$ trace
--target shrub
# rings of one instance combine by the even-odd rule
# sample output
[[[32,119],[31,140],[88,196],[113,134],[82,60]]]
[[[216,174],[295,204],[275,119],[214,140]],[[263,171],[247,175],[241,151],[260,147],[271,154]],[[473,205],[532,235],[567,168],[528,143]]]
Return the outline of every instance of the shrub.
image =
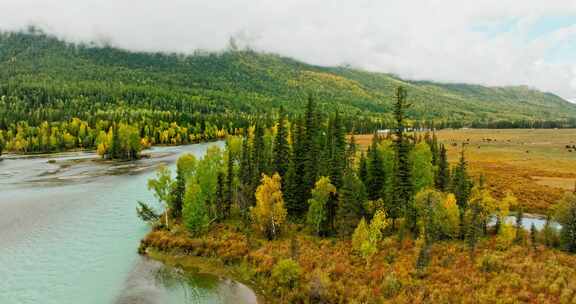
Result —
[[[392,272],[391,274],[387,275],[382,284],[382,293],[385,298],[391,298],[398,294],[400,291],[402,287],[401,283]]]
[[[479,267],[481,271],[486,272],[498,272],[502,270],[504,266],[502,262],[499,258],[492,254],[485,254],[481,259],[479,263]]]
[[[272,269],[272,279],[276,281],[279,286],[289,288],[291,289],[297,285],[301,274],[301,269],[298,263],[291,259],[283,259],[278,262]]]

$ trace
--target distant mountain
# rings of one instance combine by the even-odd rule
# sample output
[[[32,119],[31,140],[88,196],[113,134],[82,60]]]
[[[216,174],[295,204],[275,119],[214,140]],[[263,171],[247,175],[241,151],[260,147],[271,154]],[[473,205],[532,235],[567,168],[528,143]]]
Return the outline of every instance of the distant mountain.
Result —
[[[368,72],[344,67],[320,67],[277,55],[247,51],[229,51],[217,53],[197,52],[192,55],[133,52],[112,47],[69,43],[36,30],[24,32],[5,32],[0,34],[0,95],[15,95],[34,106],[49,107],[57,103],[74,105],[74,100],[87,99],[97,108],[113,107],[118,104],[172,111],[261,113],[282,106],[294,113],[302,111],[306,95],[313,93],[321,108],[328,110],[339,109],[346,114],[372,116],[389,120],[395,87],[401,85],[406,87],[413,106],[410,111],[411,118],[420,120],[459,121],[466,123],[491,121],[546,120],[566,119],[576,117],[576,106],[551,93],[545,93],[525,87],[491,87],[463,84],[444,84],[427,81],[408,81],[389,74]]]

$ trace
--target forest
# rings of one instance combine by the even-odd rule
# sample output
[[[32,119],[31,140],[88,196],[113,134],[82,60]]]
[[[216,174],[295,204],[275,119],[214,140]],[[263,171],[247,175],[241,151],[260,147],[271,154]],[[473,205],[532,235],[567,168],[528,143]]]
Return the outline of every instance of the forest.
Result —
[[[196,51],[189,55],[177,54],[134,52],[96,43],[72,43],[48,34],[35,26],[21,31],[0,33],[0,141],[5,151],[13,153],[41,153],[83,149],[105,151],[114,132],[128,127],[138,132],[143,149],[149,145],[178,145],[220,138],[225,134],[240,135],[238,130],[248,128],[258,122],[264,128],[270,128],[278,118],[278,108],[283,107],[289,120],[296,121],[303,115],[307,96],[313,95],[319,111],[326,114],[339,110],[340,122],[347,132],[370,133],[380,129],[391,129],[396,124],[392,112],[393,89],[400,84],[410,90],[412,105],[407,111],[406,127],[416,129],[475,127],[506,128],[563,128],[576,126],[576,107],[557,96],[524,87],[505,87],[497,88],[460,84],[444,84],[403,80],[393,75],[367,72],[347,67],[319,67],[276,55],[236,48],[232,43],[227,51],[219,52]],[[128,156],[132,153],[105,153],[106,157]]]
[[[303,116],[292,121],[282,109],[271,128],[261,124],[250,125],[236,136],[227,136],[225,150],[213,146],[201,160],[190,154],[179,157],[174,176],[165,166],[159,169],[155,178],[149,180],[148,187],[164,205],[162,212],[149,203],[139,202],[138,215],[153,225],[153,230],[141,243],[139,252],[178,265],[184,265],[186,257],[197,256],[218,260],[237,279],[257,287],[268,301],[275,303],[412,303],[416,302],[509,303],[538,300],[543,303],[575,303],[576,287],[572,278],[576,275],[576,194],[570,192],[550,210],[545,226],[539,231],[533,224],[528,231],[523,226],[524,214],[522,206],[510,191],[501,199],[494,199],[484,177],[469,175],[465,147],[461,145],[459,159],[451,166],[447,157],[446,146],[438,141],[434,133],[408,131],[406,125],[408,109],[407,89],[400,87],[395,90],[394,114],[395,127],[385,134],[375,133],[371,144],[365,151],[357,146],[353,135],[348,136],[339,110],[329,114],[320,111],[314,99],[309,97]]]

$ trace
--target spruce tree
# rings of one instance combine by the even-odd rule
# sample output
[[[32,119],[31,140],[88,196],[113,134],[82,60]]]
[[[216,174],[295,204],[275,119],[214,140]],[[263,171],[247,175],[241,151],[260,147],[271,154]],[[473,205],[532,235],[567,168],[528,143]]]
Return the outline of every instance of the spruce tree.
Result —
[[[254,168],[252,174],[252,178],[251,185],[259,185],[261,178],[261,174],[267,172],[266,163],[264,136],[264,127],[260,124],[256,124],[254,134],[254,139],[252,151],[252,164]]]
[[[340,234],[346,236],[351,235],[361,218],[365,215],[364,204],[367,198],[366,190],[364,185],[358,177],[352,170],[347,170],[343,178],[343,183],[340,191],[339,192],[339,203],[337,211],[337,220],[338,224],[337,226]]]
[[[307,209],[307,190],[304,184],[303,177],[304,173],[305,155],[303,145],[304,137],[305,133],[303,125],[299,120],[293,126],[294,128],[292,134],[293,151],[292,156],[286,175],[286,179],[284,193],[286,201],[286,206],[289,217],[293,220],[301,220]]]
[[[438,168],[435,180],[435,185],[438,190],[444,192],[448,190],[450,179],[449,165],[447,157],[447,152],[445,147],[442,143],[440,146],[440,150],[438,158]]]
[[[242,144],[242,150],[239,175],[240,179],[240,194],[238,198],[239,200],[240,210],[245,219],[248,215],[248,208],[253,205],[254,201],[255,201],[254,192],[256,186],[253,182],[253,173],[254,169],[252,165],[252,151],[251,153],[252,145],[250,144],[250,140],[248,132],[245,133]]]
[[[356,156],[357,146],[355,138],[353,131],[346,151],[346,170],[353,168],[354,162]]]
[[[112,140],[110,150],[110,158],[113,159],[120,159],[121,157],[121,144],[119,134],[119,129],[117,123],[113,123],[112,128]]]
[[[522,244],[524,239],[523,217],[523,208],[519,208],[519,209],[516,214],[516,218],[515,229],[516,229],[515,242],[518,244]]]
[[[280,108],[280,114],[278,124],[277,131],[274,143],[273,152],[273,159],[274,171],[279,173],[279,174],[283,180],[283,184],[285,184],[284,178],[285,179],[289,164],[290,160],[290,149],[288,141],[288,134],[286,126],[287,122],[286,116],[283,108]]]
[[[252,164],[251,155],[251,151],[250,140],[248,134],[245,134],[242,143],[242,149],[240,167],[240,180],[243,185],[249,185],[252,180],[252,169],[251,162]]]
[[[430,147],[430,149],[432,153],[432,164],[435,166],[439,165],[440,157],[440,150],[439,148],[437,136],[435,132],[433,132],[432,136],[429,142],[428,143]]]
[[[386,178],[384,169],[382,156],[378,148],[378,139],[376,133],[374,135],[370,149],[368,152],[368,169],[367,184],[366,186],[369,200],[376,200],[381,198]]]
[[[358,172],[359,179],[364,183],[365,187],[368,183],[368,169],[367,160],[364,152],[362,152],[360,156]]]
[[[470,212],[469,221],[467,224],[466,237],[465,237],[472,257],[474,256],[478,240],[482,232],[481,208],[476,201],[471,205]]]
[[[456,195],[457,203],[463,213],[467,207],[468,201],[472,187],[472,183],[468,174],[467,169],[467,162],[464,153],[462,149],[460,157],[459,162],[454,170],[452,181],[452,192]]]
[[[402,213],[405,219],[405,223],[412,233],[416,233],[417,225],[417,216],[413,201],[413,188],[411,174],[411,167],[409,160],[410,144],[406,138],[404,133],[405,127],[404,123],[405,117],[405,112],[409,105],[406,101],[407,93],[403,87],[398,87],[396,93],[396,102],[394,106],[394,115],[396,123],[395,135],[394,143],[396,152],[395,167],[395,172],[393,188],[393,203]]]
[[[331,143],[330,147],[331,151],[330,170],[330,178],[334,186],[338,189],[342,186],[342,176],[344,171],[346,167],[346,142],[345,131],[338,111],[337,111],[332,122],[330,135],[331,139],[329,142]]]
[[[532,247],[535,252],[537,248],[537,231],[534,223],[531,224],[530,233],[530,238]]]
[[[318,119],[316,112],[314,99],[309,95],[305,116],[304,127],[304,132],[302,140],[303,168],[303,183],[304,202],[306,202],[310,196],[310,191],[314,186],[317,178],[319,150],[318,147],[318,141],[319,125],[317,121]]]

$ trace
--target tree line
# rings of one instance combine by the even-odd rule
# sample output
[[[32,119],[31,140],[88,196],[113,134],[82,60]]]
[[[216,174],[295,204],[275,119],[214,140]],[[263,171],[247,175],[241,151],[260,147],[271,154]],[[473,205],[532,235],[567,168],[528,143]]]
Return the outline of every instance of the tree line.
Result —
[[[304,115],[290,120],[282,109],[276,124],[269,128],[256,124],[246,129],[244,136],[228,136],[225,150],[212,146],[203,158],[198,159],[191,155],[184,155],[177,162],[175,179],[165,167],[149,183],[149,187],[166,207],[164,215],[140,201],[138,211],[142,218],[159,219],[163,227],[170,229],[171,221],[184,224],[192,234],[199,235],[210,229],[212,224],[238,218],[270,240],[278,238],[293,224],[302,226],[311,234],[321,237],[351,238],[354,250],[368,262],[377,250],[380,240],[391,235],[422,240],[417,265],[418,270],[425,268],[430,259],[430,249],[433,243],[444,240],[460,240],[466,242],[473,256],[480,238],[494,234],[499,247],[506,248],[514,244],[540,243],[574,252],[576,224],[576,196],[571,194],[555,209],[554,218],[563,225],[560,231],[553,228],[550,220],[542,231],[525,231],[523,227],[523,212],[512,192],[499,200],[493,197],[483,176],[477,180],[469,175],[464,150],[453,167],[448,161],[446,147],[438,141],[434,133],[417,134],[405,131],[406,109],[410,107],[405,89],[397,88],[394,112],[396,127],[386,135],[375,134],[370,146],[364,151],[355,143],[354,136],[348,136],[339,112],[324,116],[317,108],[313,98],[309,98]],[[517,210],[515,223],[507,222],[512,207]]]

